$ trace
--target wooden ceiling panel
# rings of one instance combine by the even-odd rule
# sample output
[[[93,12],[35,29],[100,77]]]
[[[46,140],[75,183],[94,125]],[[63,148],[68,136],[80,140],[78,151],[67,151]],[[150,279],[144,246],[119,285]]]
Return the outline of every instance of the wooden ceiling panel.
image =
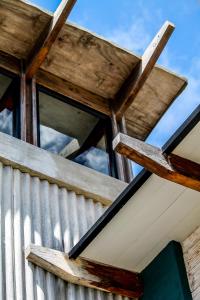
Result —
[[[106,98],[113,98],[116,93],[133,68],[140,59],[136,56],[89,32],[67,23],[63,28],[51,50],[45,62],[42,66],[42,69],[54,74],[64,79],[82,87],[94,93]]]
[[[162,68],[156,66],[153,70],[146,83],[140,91],[136,97],[132,104],[126,112],[125,115],[127,123],[128,135],[143,140],[146,138],[151,131],[162,116],[169,106],[182,90],[186,86],[187,82],[185,78],[181,77],[177,77],[174,73],[169,72]]]
[[[46,59],[39,70],[36,75],[37,81],[42,85],[61,94],[107,115],[111,115],[110,104],[110,100],[114,101],[115,96],[125,80],[128,78],[133,69],[141,60],[139,56],[120,48],[112,43],[85,30],[74,25],[69,24],[65,24],[62,29],[56,41],[53,45]],[[48,23],[49,23],[52,16],[46,12],[29,4],[19,0],[0,0],[0,66],[15,73],[20,74],[20,59],[28,60],[34,45]],[[170,72],[159,67],[155,67],[142,88],[125,114],[129,135],[144,140],[154,127],[169,106],[186,85],[186,79]]]
[[[43,29],[52,16],[44,13],[37,8],[29,5],[21,1],[13,0],[1,0],[0,3],[0,50],[10,54],[20,59],[26,59],[35,42]]]

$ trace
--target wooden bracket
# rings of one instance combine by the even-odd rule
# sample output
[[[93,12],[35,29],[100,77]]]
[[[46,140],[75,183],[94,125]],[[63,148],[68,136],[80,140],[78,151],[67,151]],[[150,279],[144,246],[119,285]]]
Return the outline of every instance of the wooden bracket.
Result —
[[[200,191],[200,164],[194,162],[174,154],[170,154],[168,155],[162,152],[162,150],[158,148],[145,143],[139,140],[120,133],[116,137],[113,142],[113,147],[116,151],[134,161],[150,171],[161,177],[184,186],[195,190]]]
[[[136,297],[137,298],[142,295],[143,288],[141,283],[139,274],[129,271],[121,269],[111,266],[87,260],[83,258],[78,259],[74,260],[73,259],[69,259],[67,254],[59,251],[48,248],[38,246],[31,244],[25,251],[25,257],[31,262],[66,281],[76,284],[104,291],[118,294],[123,296],[132,298]]]

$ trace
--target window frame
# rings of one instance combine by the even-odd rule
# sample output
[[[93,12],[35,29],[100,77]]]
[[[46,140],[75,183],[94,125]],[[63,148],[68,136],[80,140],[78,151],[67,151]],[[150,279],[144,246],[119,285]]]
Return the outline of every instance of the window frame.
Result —
[[[109,175],[112,177],[129,182],[130,180],[130,170],[120,167],[120,160],[122,165],[126,162],[125,158],[119,156],[112,148],[112,142],[116,134],[115,124],[115,120],[111,117],[108,116],[72,99],[57,92],[47,88],[36,82],[38,81],[34,78],[30,80],[26,79],[24,63],[22,61],[21,74],[17,75],[1,67],[0,68],[0,72],[4,75],[10,77],[14,81],[16,81],[16,92],[13,101],[14,105],[13,114],[13,136],[24,141],[34,145],[40,148],[40,136],[39,97],[39,92],[42,92],[50,96],[52,96],[63,102],[99,118],[99,120],[105,120],[105,131],[106,151],[109,157]],[[118,132],[121,130],[119,125],[117,128]]]

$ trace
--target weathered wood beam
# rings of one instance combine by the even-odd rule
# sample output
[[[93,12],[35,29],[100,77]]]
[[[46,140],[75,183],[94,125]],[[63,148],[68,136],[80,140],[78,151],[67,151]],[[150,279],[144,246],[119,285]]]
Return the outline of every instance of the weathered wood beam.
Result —
[[[55,75],[41,69],[39,69],[35,77],[38,84],[45,88],[46,88],[54,92],[56,92],[65,97],[67,97],[90,108],[99,112],[105,115],[111,116],[111,111],[109,105],[109,99],[102,97],[76,85],[61,78]],[[0,68],[6,69],[9,72],[11,72],[17,75],[21,75],[21,62],[17,59],[10,55],[0,51]]]
[[[40,69],[37,74],[36,77],[37,83],[42,86],[49,89],[50,90],[58,93],[75,101],[104,114],[110,116],[111,112],[109,106],[109,100],[105,98],[91,92],[74,84],[69,82],[46,71]]]
[[[166,155],[168,154],[163,153],[161,149],[145,143],[141,141],[123,134],[118,134],[113,142],[113,147],[116,151],[134,161],[150,171],[163,178],[182,185],[195,190],[200,191],[200,164],[194,162],[184,158],[178,156],[174,154]]]
[[[25,255],[28,260],[33,263],[49,272],[50,272],[64,280],[71,283],[109,292],[132,298],[135,297],[139,298],[142,294],[142,285],[138,274],[136,273],[106,265],[84,259],[83,258],[75,260],[68,258],[67,254],[59,251],[39,246],[34,245],[30,245],[25,251]]]
[[[134,68],[132,72],[123,84],[113,101],[113,109],[116,114],[118,121],[123,115],[130,105],[131,105],[138,93],[141,89],[146,81],[164,48],[171,35],[175,28],[173,24],[167,21],[164,24],[145,51],[139,64]]]
[[[21,128],[20,138],[24,141],[32,144],[37,146],[39,141],[38,140],[38,120],[37,109],[36,82],[34,77],[29,80],[28,81],[26,75],[23,70],[23,65],[22,68],[22,72],[20,78],[20,130]]]
[[[20,69],[21,67],[20,60],[15,57],[14,56],[10,54],[0,50],[0,68],[7,70],[9,72],[16,74],[20,74]]]
[[[33,53],[31,58],[26,70],[26,74],[27,78],[28,79],[32,78],[40,67],[42,63],[43,63],[49,52],[61,29],[70,13],[77,0],[62,0],[54,15],[50,24],[50,27],[48,24],[42,34],[37,41],[35,45],[35,48],[30,52]],[[40,45],[39,49],[38,45]]]

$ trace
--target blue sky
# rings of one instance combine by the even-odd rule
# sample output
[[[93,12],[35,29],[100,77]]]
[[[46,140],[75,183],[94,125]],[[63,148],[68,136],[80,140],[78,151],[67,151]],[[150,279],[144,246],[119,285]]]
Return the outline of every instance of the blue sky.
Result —
[[[111,40],[123,47],[133,51],[139,54],[142,54],[150,41],[162,25],[166,19],[175,24],[176,28],[167,46],[159,60],[160,64],[184,76],[188,79],[188,86],[181,96],[176,100],[156,127],[148,138],[148,142],[161,147],[200,102],[200,36],[199,32],[200,24],[200,0],[176,0],[172,1],[166,0],[100,0],[78,0],[69,19],[69,20]],[[52,11],[54,11],[59,4],[59,0],[46,1],[48,0],[33,0],[34,3]]]

